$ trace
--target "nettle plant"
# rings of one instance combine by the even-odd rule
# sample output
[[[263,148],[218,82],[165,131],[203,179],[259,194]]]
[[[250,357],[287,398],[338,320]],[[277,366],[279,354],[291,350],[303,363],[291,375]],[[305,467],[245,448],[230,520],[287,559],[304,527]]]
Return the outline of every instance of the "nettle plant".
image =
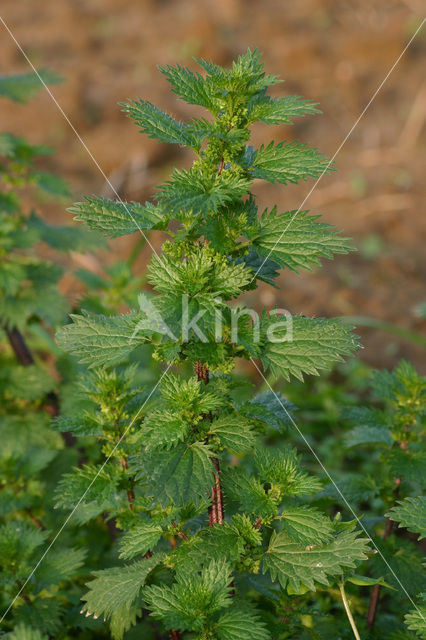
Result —
[[[1,436],[0,459],[0,567],[2,630],[14,629],[16,633],[12,638],[29,637],[31,625],[41,633],[55,634],[62,628],[65,614],[78,592],[70,583],[83,563],[86,550],[73,548],[73,541],[65,538],[61,547],[55,549],[35,577],[27,580],[44,547],[51,539],[51,533],[60,527],[59,515],[44,497],[52,493],[63,470],[75,464],[77,456],[68,433],[63,437],[51,430],[51,417],[57,415],[60,403],[57,374],[53,363],[58,351],[53,339],[54,333],[67,316],[68,303],[56,288],[63,269],[56,263],[43,258],[39,249],[42,242],[59,251],[80,248],[94,248],[100,240],[92,231],[67,226],[54,227],[44,222],[35,211],[28,211],[25,203],[29,195],[33,200],[70,195],[66,184],[54,174],[39,169],[40,157],[52,152],[48,147],[31,144],[22,138],[3,131],[0,135],[0,424]],[[0,76],[0,96],[19,102],[27,102],[42,86],[33,73],[11,76]],[[45,82],[52,82],[57,78],[48,72],[41,72]]]
[[[78,220],[112,237],[156,228],[169,235],[160,255],[152,256],[147,275],[155,294],[140,296],[140,308],[121,316],[75,315],[59,335],[60,344],[90,367],[82,388],[92,405],[84,414],[68,418],[76,431],[98,436],[105,458],[102,464],[85,466],[64,477],[57,494],[61,506],[72,507],[84,496],[79,507],[88,515],[108,511],[120,531],[119,551],[123,564],[97,571],[84,596],[83,615],[109,620],[113,637],[118,639],[142,616],[153,627],[175,639],[263,640],[311,633],[302,620],[308,606],[303,595],[338,583],[352,624],[344,589],[345,580],[366,556],[368,540],[358,536],[353,524],[330,518],[309,504],[322,483],[304,471],[294,449],[268,446],[269,435],[286,430],[291,408],[280,394],[268,391],[247,399],[247,383],[232,372],[237,358],[260,359],[265,369],[284,378],[318,373],[357,348],[357,340],[349,329],[337,321],[300,316],[280,318],[264,309],[259,317],[240,303],[232,306],[231,301],[257,286],[259,280],[273,285],[280,269],[311,269],[321,260],[351,250],[347,240],[306,211],[278,213],[276,207],[259,215],[255,197],[250,190],[255,178],[284,184],[318,176],[330,168],[327,159],[309,146],[294,142],[271,143],[256,150],[248,144],[252,123],[291,124],[292,118],[318,112],[315,104],[296,96],[272,98],[266,92],[279,78],[265,74],[258,52],[247,51],[228,70],[199,59],[204,75],[179,66],[161,68],[176,94],[188,103],[205,107],[213,117],[180,122],[145,100],[127,102],[122,106],[143,132],[163,142],[187,146],[197,156],[189,170],[178,170],[159,188],[154,204],[125,203],[92,196],[70,208]],[[134,383],[138,352],[133,353],[134,366],[125,365],[130,353],[143,344],[152,344],[154,357],[167,365],[158,386],[143,389]]]
[[[426,457],[424,448],[426,403],[426,378],[419,375],[410,363],[403,361],[392,371],[375,371],[372,377],[371,384],[375,404],[371,406],[359,406],[347,410],[346,415],[356,426],[346,434],[346,444],[350,459],[360,449],[363,461],[363,473],[350,479],[347,489],[344,481],[339,484],[355,505],[362,502],[364,515],[375,528],[377,546],[382,552],[373,559],[370,569],[373,573],[383,575],[394,588],[383,593],[380,584],[372,588],[367,616],[368,627],[379,632],[378,638],[384,633],[388,635],[394,630],[407,606],[407,595],[413,600],[425,589],[422,554],[416,539],[426,538],[426,500],[424,496]],[[419,603],[417,609],[413,609],[406,617],[406,624],[421,637],[425,637],[425,607]],[[376,515],[386,515],[386,520]]]

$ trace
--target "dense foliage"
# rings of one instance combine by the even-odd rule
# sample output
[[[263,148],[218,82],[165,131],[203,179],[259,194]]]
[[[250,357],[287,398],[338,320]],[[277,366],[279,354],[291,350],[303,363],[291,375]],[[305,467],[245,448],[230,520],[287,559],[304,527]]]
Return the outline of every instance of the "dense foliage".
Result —
[[[265,74],[258,52],[247,51],[228,70],[199,59],[204,75],[179,66],[161,68],[176,94],[190,104],[206,107],[212,117],[180,122],[145,100],[135,100],[121,105],[142,131],[159,141],[190,147],[196,158],[189,170],[178,170],[158,189],[154,204],[114,201],[92,195],[69,210],[90,229],[50,227],[34,214],[24,216],[18,204],[16,174],[38,185],[61,185],[51,177],[40,179],[33,167],[34,148],[20,140],[1,173],[12,187],[0,200],[4,231],[0,315],[11,348],[0,351],[8,374],[1,378],[7,443],[2,465],[0,549],[9,562],[1,567],[5,589],[6,637],[12,640],[104,637],[106,621],[113,638],[250,640],[360,637],[404,639],[414,637],[401,623],[412,599],[405,627],[425,638],[421,600],[422,582],[420,549],[411,533],[425,537],[425,502],[421,494],[425,456],[422,445],[426,382],[405,362],[392,373],[376,372],[371,386],[379,399],[368,408],[341,393],[336,384],[325,383],[342,404],[341,430],[346,433],[328,444],[340,451],[341,470],[336,484],[324,484],[316,467],[308,470],[293,446],[297,439],[296,423],[310,401],[304,377],[329,369],[357,348],[357,338],[340,320],[293,316],[276,309],[257,312],[233,301],[262,282],[274,286],[280,269],[313,269],[325,258],[352,250],[349,241],[308,211],[278,212],[278,207],[259,213],[251,188],[255,178],[285,184],[319,176],[333,167],[317,150],[296,142],[269,143],[255,150],[249,143],[252,123],[290,124],[295,117],[319,112],[316,105],[299,97],[271,98],[267,91],[279,78]],[[49,327],[57,327],[67,311],[54,285],[61,272],[37,258],[32,248],[39,239],[60,250],[98,245],[96,231],[112,237],[158,229],[169,236],[160,253],[151,257],[147,279],[153,291],[137,294],[142,282],[132,278],[131,261],[112,266],[106,279],[79,272],[90,291],[58,336],[60,346],[82,362],[80,369],[62,354],[55,365],[62,377],[61,385],[47,372],[50,355],[59,356],[55,344],[23,363],[12,338],[16,334],[28,354],[25,336],[48,336]],[[252,394],[250,383],[234,367],[239,358],[261,363],[269,375],[262,391]],[[286,382],[286,397],[270,387],[273,377]],[[19,164],[19,144],[26,149],[23,173]],[[15,312],[22,293],[25,313]],[[361,532],[353,513],[364,515]],[[122,302],[133,308],[120,316]],[[93,568],[93,576],[88,582],[81,577]],[[44,545],[47,552],[34,573]],[[307,438],[322,438],[316,429]]]

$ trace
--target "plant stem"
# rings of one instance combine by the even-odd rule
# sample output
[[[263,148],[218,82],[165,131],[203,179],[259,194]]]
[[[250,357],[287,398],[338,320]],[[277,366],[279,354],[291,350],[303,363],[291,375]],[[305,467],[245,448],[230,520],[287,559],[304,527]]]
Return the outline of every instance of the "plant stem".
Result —
[[[339,583],[339,587],[342,599],[346,613],[348,618],[356,640],[361,640],[360,636],[355,623],[346,595],[343,581]]]
[[[34,358],[20,331],[16,327],[10,328],[4,327],[8,339],[17,359],[22,366],[30,366],[35,363]],[[47,394],[43,407],[52,417],[57,417],[59,414],[59,400],[57,394],[52,391]],[[67,447],[71,447],[75,444],[76,440],[69,432],[63,432],[61,435]]]
[[[374,625],[375,619],[379,602],[380,590],[381,588],[379,584],[375,584],[372,589],[367,617],[367,624],[370,630]],[[385,530],[383,536],[383,540],[384,540],[391,535],[393,527],[393,521],[388,518],[386,522]]]
[[[42,522],[35,516],[33,515],[31,509],[26,507],[25,511],[28,515],[30,519],[37,528],[43,531],[46,529]]]
[[[19,362],[24,366],[29,366],[34,364],[34,359],[22,335],[19,330],[15,326],[11,329],[5,328],[6,333],[10,344]]]
[[[212,502],[209,508],[209,526],[213,526],[216,524],[223,524],[224,518],[223,497],[220,478],[220,465],[218,457],[213,457],[213,464],[215,469],[214,478],[214,486],[211,488]],[[199,381],[204,381],[205,385],[209,383],[209,372],[208,367],[199,361],[195,362],[195,372]],[[212,420],[211,414],[209,417]]]

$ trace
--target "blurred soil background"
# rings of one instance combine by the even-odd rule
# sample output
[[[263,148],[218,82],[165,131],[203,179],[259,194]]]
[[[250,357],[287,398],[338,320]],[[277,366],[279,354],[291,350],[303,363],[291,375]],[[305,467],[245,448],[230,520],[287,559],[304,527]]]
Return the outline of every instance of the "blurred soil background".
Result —
[[[162,145],[138,133],[134,124],[121,113],[118,101],[142,96],[181,119],[199,115],[201,111],[178,100],[155,66],[178,63],[196,69],[192,56],[205,57],[225,66],[248,47],[261,49],[267,72],[281,75],[286,82],[276,88],[276,95],[299,94],[319,102],[324,115],[302,118],[292,127],[255,127],[254,143],[299,139],[332,156],[420,23],[422,4],[416,0],[332,1],[225,0],[182,2],[175,0],[19,0],[2,0],[0,13],[36,67],[47,67],[63,76],[64,82],[51,90],[122,199],[145,201],[153,195],[155,186],[167,178],[173,166],[188,166],[193,159],[181,148]],[[424,288],[426,222],[423,210],[426,189],[424,156],[425,146],[426,84],[424,69],[426,30],[424,26],[336,158],[337,172],[323,177],[302,208],[318,213],[352,237],[358,252],[323,262],[323,268],[312,273],[283,273],[279,280],[280,291],[264,286],[247,298],[247,304],[284,307],[295,313],[322,316],[369,316],[421,333],[425,322],[419,317],[418,306],[426,300]],[[93,193],[113,197],[113,193],[45,90],[26,107],[0,101],[1,130],[25,136],[31,143],[46,143],[56,148],[56,155],[43,160],[46,167],[68,180],[76,200]],[[358,328],[365,348],[361,355],[370,365],[390,367],[403,356],[425,371],[422,348],[409,341],[374,329]],[[299,208],[315,181],[285,187],[255,184],[260,209],[278,202],[280,211]],[[126,256],[137,240],[136,235],[113,241],[109,249],[96,256],[71,255],[71,266],[100,270],[102,265]],[[29,71],[29,67],[9,35],[0,23],[0,74]],[[37,208],[51,223],[69,223],[68,204],[38,203]],[[76,280],[67,275],[61,285],[70,296],[77,297]],[[145,245],[135,269],[143,272],[152,249]],[[158,232],[149,238],[157,248],[164,238]]]

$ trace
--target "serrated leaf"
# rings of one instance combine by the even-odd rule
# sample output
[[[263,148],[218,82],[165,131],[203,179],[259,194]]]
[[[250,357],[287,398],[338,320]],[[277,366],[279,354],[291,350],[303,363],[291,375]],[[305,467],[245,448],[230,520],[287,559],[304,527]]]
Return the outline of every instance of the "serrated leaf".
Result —
[[[152,570],[164,560],[164,554],[157,554],[149,558],[138,561],[130,565],[126,565],[94,572],[95,579],[87,584],[89,591],[81,598],[86,602],[83,606],[83,611],[89,612],[89,615],[102,616],[109,619],[113,616],[123,617],[130,612],[133,604],[138,597],[141,589]]]
[[[358,538],[358,531],[345,531],[340,534],[331,542],[325,544],[304,546],[291,540],[285,531],[278,533],[273,533],[268,550],[263,557],[263,572],[269,571],[273,580],[278,580],[284,590],[289,584],[296,592],[303,585],[314,591],[316,582],[328,587],[330,577],[341,574],[344,568],[353,568],[360,562],[366,559],[366,555],[368,540],[363,538]]]
[[[345,447],[348,448],[368,444],[380,444],[388,447],[392,445],[394,441],[388,428],[384,426],[382,427],[369,426],[365,425],[361,425],[354,428],[345,435]]]
[[[280,432],[284,432],[287,426],[291,421],[291,414],[297,408],[292,404],[279,392],[275,392],[270,390],[267,390],[257,395],[249,402],[245,403],[240,407],[240,411],[246,415],[261,421],[265,423],[274,429]]]
[[[418,487],[420,491],[423,491],[426,484],[426,451],[422,450],[403,450],[399,448],[394,448],[386,454],[386,461],[389,467],[393,477],[402,477],[406,481]]]
[[[159,68],[161,72],[166,77],[172,86],[172,91],[187,103],[202,106],[210,110],[214,113],[217,113],[220,103],[218,96],[216,96],[217,90],[212,82],[199,74],[179,65],[173,66],[168,65]]]
[[[244,551],[245,540],[236,527],[225,522],[223,524],[214,526],[198,533],[198,535],[191,540],[191,546],[189,550],[189,561],[191,564],[195,563],[202,564],[206,557],[217,558],[221,557],[225,559],[229,562],[238,562]]]
[[[55,383],[54,379],[49,372],[41,366],[37,364],[33,364],[28,366],[16,366],[11,372],[9,376],[9,385],[10,389],[16,398],[23,399],[30,401],[42,398],[55,388]]]
[[[246,155],[246,166],[253,178],[260,178],[272,183],[277,182],[284,185],[288,183],[296,183],[311,177],[316,178],[325,172],[333,171],[333,167],[329,165],[329,160],[315,149],[303,144],[295,142],[282,142],[276,145],[272,142],[267,146],[262,146],[254,154]]]
[[[125,358],[138,346],[147,341],[147,337],[141,334],[141,314],[134,311],[126,315],[109,317],[102,315],[70,315],[73,323],[63,327],[57,334],[58,342],[63,349],[78,357],[80,362],[88,364],[89,368],[115,363]]]
[[[149,281],[157,291],[167,295],[171,299],[175,297],[181,298],[181,294],[188,294],[191,299],[209,299],[213,301],[216,298],[230,299],[239,296],[250,282],[251,274],[241,265],[236,265],[224,259],[220,261],[200,250],[181,262],[170,256],[164,255],[160,257],[153,255],[149,267]]]
[[[281,376],[288,381],[293,376],[303,381],[303,374],[318,375],[320,370],[330,368],[333,364],[342,360],[344,355],[350,355],[358,346],[356,337],[349,328],[335,319],[310,318],[298,316],[285,319],[285,328],[279,318],[274,319],[277,324],[273,331],[274,343],[267,338],[260,357],[265,368],[269,367],[274,376]]]
[[[321,482],[318,477],[309,475],[302,470],[300,462],[295,449],[287,447],[281,449],[277,447],[275,448],[257,447],[253,457],[259,476],[264,483],[276,485],[282,488],[282,495],[287,497],[291,496],[308,495],[312,495],[318,492],[321,487]]]
[[[177,582],[170,587],[163,585],[159,586],[155,585],[144,588],[144,597],[150,609],[153,618],[162,620],[167,628],[173,628],[182,630],[197,631],[203,630],[210,616],[222,608],[229,605],[230,596],[231,568],[229,564],[222,559],[211,561],[198,571],[182,572],[177,573]]]
[[[394,521],[399,523],[399,527],[402,527],[413,533],[419,534],[419,540],[426,538],[426,496],[418,496],[416,497],[408,497],[402,501],[398,501],[396,506],[395,506],[387,513],[385,515]]]
[[[276,288],[278,288],[275,280],[279,274],[280,265],[269,258],[262,257],[251,247],[247,255],[235,260],[235,264],[239,264],[242,263],[252,270],[253,275],[257,279],[262,281]],[[217,243],[219,246],[219,237]]]
[[[152,495],[154,499],[165,507],[170,503],[181,505],[187,504],[192,501],[197,505],[203,500],[207,500],[209,490],[213,480],[213,467],[211,459],[212,453],[206,444],[196,442],[190,445],[180,444],[171,451],[153,451],[148,455],[142,454],[134,459],[135,467],[139,472],[138,478],[143,479],[147,484],[148,495]]]
[[[329,518],[325,516],[316,509],[309,507],[294,507],[285,509],[279,517],[282,523],[283,529],[292,540],[301,544],[310,545],[323,543],[329,541],[332,537],[332,524]]]
[[[41,171],[34,171],[29,174],[32,183],[35,183],[39,189],[53,197],[68,198],[71,194],[70,190],[66,182],[60,177],[49,172]]]
[[[277,510],[276,504],[272,497],[265,492],[264,485],[256,478],[250,475],[243,469],[229,469],[222,472],[222,482],[225,495],[240,504],[240,510],[245,513],[252,514],[257,517],[267,518],[276,514]]]
[[[269,212],[265,211],[260,219],[258,228],[253,237],[253,246],[261,257],[270,259],[279,265],[284,269],[288,268],[296,272],[300,269],[312,270],[312,268],[320,264],[320,258],[332,259],[334,254],[344,254],[354,249],[348,239],[340,236],[333,226],[322,222],[318,222],[319,216],[308,215],[309,211],[289,211],[278,215],[276,206]]]
[[[418,604],[416,609],[411,610],[407,615],[406,613],[404,620],[407,628],[415,633],[417,637],[423,639],[421,640],[426,640],[426,592],[422,596],[422,601]]]
[[[142,523],[131,529],[121,538],[119,546],[120,550],[120,554],[119,557],[125,559],[131,559],[137,555],[143,555],[150,551],[152,551],[162,536],[163,530],[161,526],[150,523]]]
[[[0,556],[3,558],[8,558],[9,562],[22,562],[25,558],[29,558],[34,551],[43,544],[47,536],[47,532],[39,529],[33,525],[21,520],[10,520],[0,527]]]
[[[84,201],[75,203],[72,207],[68,208],[69,212],[75,215],[75,219],[84,223],[91,229],[102,233],[107,236],[114,238],[143,230],[149,230],[163,221],[163,215],[160,208],[155,206],[148,202],[144,206],[136,202],[125,202],[112,200],[98,196],[85,197]]]
[[[4,640],[48,640],[48,636],[40,631],[24,624],[20,623],[15,626],[14,631],[7,633],[3,636]]]
[[[269,640],[271,636],[263,622],[259,618],[255,611],[246,606],[241,606],[235,604],[222,615],[215,624],[215,630],[219,640]]]
[[[65,603],[53,597],[38,597],[29,603],[25,603],[17,608],[14,618],[14,624],[24,624],[28,628],[36,628],[41,632],[45,633],[50,637],[57,637],[61,626],[64,613]]]
[[[36,95],[40,91],[44,89],[43,85],[36,73],[32,71],[27,73],[12,75],[4,75],[0,76],[0,96],[6,97],[16,102],[24,103]],[[55,84],[61,82],[62,78],[52,71],[45,69],[40,69],[39,74],[45,84]]]
[[[35,230],[38,234],[41,241],[45,242],[51,247],[59,251],[85,251],[103,246],[105,241],[101,237],[89,230],[76,226],[51,225],[47,223],[32,212],[27,224],[29,229]]]
[[[256,440],[256,434],[249,422],[244,416],[233,415],[223,415],[213,422],[211,426],[210,433],[218,437],[221,443],[232,451],[238,453],[244,453],[252,449]]]
[[[199,170],[193,169],[189,171],[175,169],[170,179],[160,186],[157,199],[165,209],[174,215],[178,215],[181,211],[192,212],[196,215],[200,213],[205,216],[211,211],[217,213],[219,207],[238,199],[246,194],[251,184],[251,180],[235,175],[229,170],[225,170],[219,175],[212,173],[203,174]]]
[[[76,571],[82,566],[86,557],[86,549],[60,549],[50,551],[49,554],[38,570],[36,575],[38,586],[47,587],[55,585],[64,580],[71,580]]]
[[[63,475],[55,491],[56,508],[60,507],[71,511],[79,503],[74,516],[80,523],[86,522],[106,510],[110,510],[116,505],[120,503],[119,482],[121,477],[120,468],[110,464],[103,467],[94,465],[85,465]],[[84,495],[83,501],[79,502]]]
[[[161,448],[169,449],[185,439],[191,426],[188,421],[176,412],[164,409],[165,410],[153,410],[146,418],[142,424],[137,436],[138,440],[149,450]]]
[[[141,131],[150,137],[166,143],[185,145],[189,147],[199,149],[200,144],[200,140],[190,127],[176,120],[166,113],[151,103],[147,101],[139,99],[125,103],[120,103],[123,109],[134,122],[141,127]]]
[[[268,96],[263,96],[257,100],[255,99],[249,107],[248,118],[250,122],[262,121],[267,124],[275,125],[282,124],[293,124],[293,118],[313,114],[317,114],[322,112],[317,108],[317,103],[305,99],[300,96],[293,95],[277,98],[271,98]]]

